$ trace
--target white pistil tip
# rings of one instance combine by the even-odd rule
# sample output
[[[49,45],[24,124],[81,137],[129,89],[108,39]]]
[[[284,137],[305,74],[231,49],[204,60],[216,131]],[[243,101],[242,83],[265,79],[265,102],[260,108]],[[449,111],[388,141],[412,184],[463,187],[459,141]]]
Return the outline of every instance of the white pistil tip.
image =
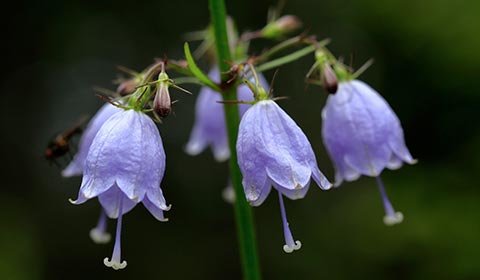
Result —
[[[111,239],[111,235],[108,233],[97,228],[94,228],[90,230],[90,237],[93,241],[94,243],[99,244],[104,244],[108,243]]]
[[[124,259],[124,261],[120,263],[115,261],[109,261],[107,256],[104,260],[104,262],[105,266],[110,267],[116,270],[123,269],[127,266],[127,263]]]
[[[226,187],[225,187],[222,192],[222,197],[227,203],[234,204],[235,200],[235,192],[232,186],[230,185]]]
[[[298,239],[296,242],[295,240],[295,245],[292,247],[289,246],[285,244],[283,247],[283,250],[287,253],[291,253],[295,250],[299,250],[300,249],[302,245],[300,241]]]
[[[402,222],[404,217],[403,218],[403,214],[400,212],[395,212],[395,214],[393,215],[389,215],[385,216],[383,220],[385,225],[390,226],[394,226],[392,225],[398,224]]]

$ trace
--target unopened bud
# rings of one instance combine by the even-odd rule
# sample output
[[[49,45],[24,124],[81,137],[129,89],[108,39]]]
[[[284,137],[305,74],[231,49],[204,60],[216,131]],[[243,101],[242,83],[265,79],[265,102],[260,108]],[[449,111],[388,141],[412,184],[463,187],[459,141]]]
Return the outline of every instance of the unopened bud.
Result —
[[[321,74],[322,83],[323,83],[325,90],[329,93],[333,94],[337,92],[338,86],[338,79],[336,74],[329,63],[325,63],[322,67]]]
[[[272,22],[268,23],[262,31],[263,37],[268,38],[275,38],[288,33],[292,32],[296,30],[302,26],[302,24],[299,18],[293,15],[285,15]]]
[[[158,86],[157,85],[157,90],[153,103],[153,109],[157,115],[163,118],[167,117],[171,112],[171,101],[168,88],[168,82],[166,81],[164,82],[160,82]]]
[[[302,26],[302,23],[299,18],[293,15],[285,15],[276,20],[277,27],[286,33],[289,32],[294,31]]]
[[[121,96],[125,96],[129,94],[133,93],[138,85],[138,79],[135,77],[134,77],[121,82],[120,84],[117,88],[117,93]]]

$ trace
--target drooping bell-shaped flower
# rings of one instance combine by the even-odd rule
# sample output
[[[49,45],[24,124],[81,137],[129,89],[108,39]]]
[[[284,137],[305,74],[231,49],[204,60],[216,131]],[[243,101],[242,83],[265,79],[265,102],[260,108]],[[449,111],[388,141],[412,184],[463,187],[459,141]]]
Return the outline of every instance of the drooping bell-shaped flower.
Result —
[[[186,152],[191,155],[198,155],[209,145],[212,149],[214,157],[217,161],[226,161],[230,156],[223,105],[217,102],[222,100],[221,94],[207,87],[203,87],[200,91],[195,106],[195,123],[191,134],[190,139],[185,148]],[[237,94],[238,100],[249,101],[253,101],[253,97],[251,92],[246,85],[240,85],[237,89]],[[215,82],[219,82],[219,72],[217,67],[210,71],[209,76]],[[249,104],[240,104],[239,106],[240,118],[250,106]],[[263,87],[268,88],[268,84],[264,78],[260,76],[260,82]]]
[[[99,130],[92,143],[86,158],[82,182],[77,200],[71,202],[75,204],[80,204],[97,196],[108,218],[117,218],[117,227],[114,251],[111,259],[105,258],[104,264],[117,270],[126,267],[126,262],[120,259],[120,239],[122,219],[122,215],[130,211],[137,203],[142,202],[154,217],[161,221],[166,221],[162,212],[170,209],[165,200],[160,185],[165,169],[165,153],[159,132],[155,124],[148,116],[141,112],[133,110],[123,110],[109,118]]]
[[[293,199],[303,198],[308,190],[312,177],[319,187],[325,190],[331,187],[330,183],[318,168],[315,156],[311,145],[302,130],[274,101],[267,98],[263,98],[246,111],[240,123],[236,147],[238,158],[238,163],[243,176],[243,185],[247,201],[254,206],[260,205],[266,198],[270,192],[272,186],[278,191],[285,239],[284,251],[289,253],[300,248],[302,244],[298,241],[294,242],[287,220],[283,200],[283,196]]]
[[[385,224],[392,225],[402,221],[403,215],[399,212],[395,212],[388,199],[379,175],[385,168],[394,169],[400,168],[404,162],[411,164],[415,162],[405,144],[403,131],[399,119],[385,100],[373,89],[362,81],[356,80],[348,80],[339,83],[337,93],[329,95],[326,105],[322,112],[323,125],[322,130],[323,140],[335,166],[335,186],[340,185],[343,180],[350,181],[356,180],[361,175],[376,177],[386,212],[384,220]]]
[[[106,120],[116,113],[122,111],[122,109],[107,103],[103,105],[91,120],[87,126],[81,138],[80,138],[78,151],[77,153],[67,167],[61,172],[64,177],[69,177],[81,175],[83,172],[83,167],[91,144],[95,136],[99,130]]]

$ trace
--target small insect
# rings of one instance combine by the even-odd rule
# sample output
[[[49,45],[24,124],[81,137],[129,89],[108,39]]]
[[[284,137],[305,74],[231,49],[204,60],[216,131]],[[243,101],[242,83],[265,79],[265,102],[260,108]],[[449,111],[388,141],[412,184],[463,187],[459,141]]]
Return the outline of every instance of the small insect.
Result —
[[[71,139],[76,135],[80,135],[83,131],[83,126],[87,119],[87,116],[83,116],[74,126],[63,132],[54,137],[49,143],[47,147],[44,152],[44,155],[47,160],[54,163],[58,165],[57,159],[69,153],[71,149]]]

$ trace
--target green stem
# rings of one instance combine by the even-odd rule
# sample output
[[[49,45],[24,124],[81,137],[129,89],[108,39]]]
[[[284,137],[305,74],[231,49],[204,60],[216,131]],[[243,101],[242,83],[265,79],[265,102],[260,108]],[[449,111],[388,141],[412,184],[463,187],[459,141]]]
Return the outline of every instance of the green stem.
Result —
[[[253,217],[251,208],[246,200],[242,185],[242,176],[237,163],[236,146],[236,141],[240,119],[237,105],[224,105],[226,123],[231,154],[229,164],[231,180],[235,191],[236,198],[234,207],[236,222],[244,279],[249,280],[254,280],[261,279],[260,269],[257,252]],[[215,42],[217,51],[218,65],[221,73],[227,72],[230,67],[227,62],[232,60],[228,38],[226,22],[226,12],[224,0],[209,0],[209,5],[211,17],[212,25],[214,29]],[[223,100],[237,100],[235,87],[224,87]],[[229,75],[221,74],[222,85],[226,85]]]

